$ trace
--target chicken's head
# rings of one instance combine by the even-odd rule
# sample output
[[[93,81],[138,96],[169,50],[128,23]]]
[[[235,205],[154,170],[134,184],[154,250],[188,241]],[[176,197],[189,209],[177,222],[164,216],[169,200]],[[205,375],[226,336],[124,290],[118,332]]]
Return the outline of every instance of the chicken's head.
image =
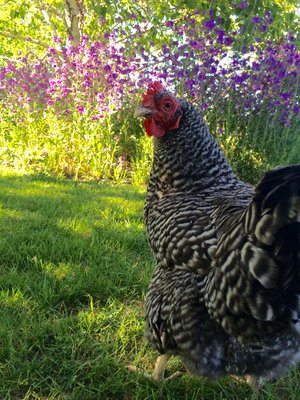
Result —
[[[137,116],[141,116],[145,117],[144,124],[147,135],[159,138],[163,137],[167,132],[178,128],[180,120],[182,114],[180,101],[172,94],[166,90],[160,82],[154,82],[149,87],[147,91],[143,96],[143,100],[141,105],[137,110],[135,114]]]

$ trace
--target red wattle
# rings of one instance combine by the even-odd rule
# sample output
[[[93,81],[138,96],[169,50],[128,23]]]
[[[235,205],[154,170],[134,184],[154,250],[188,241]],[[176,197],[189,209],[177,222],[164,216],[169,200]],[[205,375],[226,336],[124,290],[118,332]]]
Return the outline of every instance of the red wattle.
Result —
[[[144,125],[146,132],[148,136],[154,136],[158,138],[159,138],[165,135],[165,129],[159,126],[154,119],[145,119],[144,121]]]

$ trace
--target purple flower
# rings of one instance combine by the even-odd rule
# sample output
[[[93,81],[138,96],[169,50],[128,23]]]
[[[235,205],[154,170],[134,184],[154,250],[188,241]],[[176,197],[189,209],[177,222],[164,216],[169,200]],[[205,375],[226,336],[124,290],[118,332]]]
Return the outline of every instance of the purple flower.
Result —
[[[273,23],[273,19],[272,14],[270,10],[267,10],[265,13],[264,17],[265,21],[269,24],[272,24]]]
[[[288,37],[288,38],[290,41],[294,41],[295,37],[293,32],[289,32]]]
[[[252,22],[256,24],[258,24],[261,20],[262,19],[258,16],[254,16],[253,18],[252,16]]]
[[[80,106],[77,107],[77,110],[81,113],[83,113],[85,109],[84,108],[84,107],[80,105]]]
[[[105,17],[100,17],[98,21],[98,24],[104,26],[106,25],[107,21]]]
[[[286,73],[286,69],[285,68],[281,70],[275,75],[280,79],[281,79],[285,77]]]
[[[215,22],[212,18],[211,20],[205,21],[203,24],[205,29],[209,30],[213,30],[215,26]]]
[[[242,1],[239,6],[243,11],[245,9],[248,8],[249,4],[248,1],[244,0],[246,1]]]
[[[232,38],[226,37],[224,41],[224,44],[227,46],[231,46],[234,42],[234,40]]]
[[[291,98],[292,94],[288,92],[281,92],[280,95],[284,100],[289,100],[287,99]]]
[[[172,28],[174,24],[175,23],[171,20],[168,20],[170,21],[167,21],[165,25],[167,26],[165,27]]]
[[[189,79],[185,81],[185,87],[189,89],[189,90],[193,90],[192,89],[196,82],[194,79]]]
[[[54,54],[56,54],[56,50],[52,47],[49,47],[48,50],[48,54],[56,55]]]
[[[61,43],[62,41],[62,39],[60,37],[56,36],[54,36],[52,40],[53,40],[54,43]]]
[[[292,112],[295,114],[299,113],[300,107],[299,106],[295,106],[292,108]]]
[[[201,44],[198,42],[196,41],[192,41],[189,43],[192,48],[195,49],[199,49],[201,48]]]
[[[220,29],[217,31],[218,35],[217,41],[220,43],[223,43],[223,40],[225,35],[225,31]]]
[[[256,62],[253,62],[252,65],[253,70],[255,71],[259,71],[260,69],[260,64]]]

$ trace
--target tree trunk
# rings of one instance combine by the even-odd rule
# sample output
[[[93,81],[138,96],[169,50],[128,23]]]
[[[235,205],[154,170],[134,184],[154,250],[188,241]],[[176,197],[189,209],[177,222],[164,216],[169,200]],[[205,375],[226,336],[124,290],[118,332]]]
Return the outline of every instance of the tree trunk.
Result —
[[[73,38],[74,42],[73,43],[75,47],[80,43],[83,33],[84,11],[84,0],[65,0],[65,18],[67,30],[68,35]]]

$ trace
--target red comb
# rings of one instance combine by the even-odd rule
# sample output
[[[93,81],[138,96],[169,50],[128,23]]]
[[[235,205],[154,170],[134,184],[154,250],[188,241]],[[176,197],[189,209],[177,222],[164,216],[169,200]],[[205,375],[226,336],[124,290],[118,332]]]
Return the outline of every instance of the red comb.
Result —
[[[161,91],[165,91],[165,89],[163,85],[159,81],[155,81],[149,85],[147,92],[143,96],[143,105],[145,105],[152,101],[153,103],[153,96],[157,93]]]
[[[162,90],[165,90],[163,86],[160,81],[157,81],[153,82],[153,83],[149,85],[147,92],[148,95],[153,95]]]

